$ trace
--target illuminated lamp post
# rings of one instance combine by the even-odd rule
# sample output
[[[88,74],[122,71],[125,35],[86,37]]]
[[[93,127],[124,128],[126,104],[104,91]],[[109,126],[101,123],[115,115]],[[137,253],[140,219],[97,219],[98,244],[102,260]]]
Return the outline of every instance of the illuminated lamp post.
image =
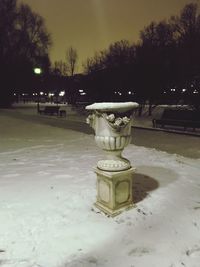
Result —
[[[38,67],[35,67],[33,70],[36,76],[40,76],[42,73],[42,69]],[[39,107],[39,105],[40,95],[39,97],[40,93],[38,89],[37,91],[37,110],[38,114],[40,109]]]

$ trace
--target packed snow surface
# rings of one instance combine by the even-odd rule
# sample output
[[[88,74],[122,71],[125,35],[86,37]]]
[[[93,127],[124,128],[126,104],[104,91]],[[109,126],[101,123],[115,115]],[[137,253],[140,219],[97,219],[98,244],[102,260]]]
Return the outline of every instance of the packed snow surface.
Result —
[[[124,112],[138,107],[138,103],[134,102],[104,102],[100,103],[96,103],[86,106],[86,109],[89,110],[94,110],[111,111],[122,111]]]
[[[96,179],[93,168],[102,156],[102,152],[95,144],[93,135],[89,135],[72,130],[68,130],[43,124],[42,118],[38,116],[38,121],[31,121],[14,116],[10,113],[0,112],[0,256],[0,267],[7,267],[122,267],[200,267],[200,160],[188,158],[151,149],[129,145],[124,152],[124,156],[128,158],[136,169],[133,182],[133,192],[135,207],[114,218],[107,217],[92,206],[96,197]]]

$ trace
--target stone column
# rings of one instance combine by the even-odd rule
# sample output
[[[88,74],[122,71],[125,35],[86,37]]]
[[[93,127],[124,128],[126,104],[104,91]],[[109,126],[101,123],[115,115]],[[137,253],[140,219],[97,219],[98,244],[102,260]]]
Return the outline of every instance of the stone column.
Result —
[[[133,102],[126,102],[124,103],[97,103],[87,106],[86,109],[92,111],[92,115],[89,115],[87,121],[95,131],[95,140],[97,145],[105,151],[105,159],[99,160],[95,169],[95,173],[97,174],[97,200],[95,204],[98,209],[111,216],[114,216],[122,212],[123,210],[128,209],[133,206],[132,193],[132,182],[134,170],[131,166],[129,160],[122,157],[122,152],[125,146],[129,144],[131,140],[131,134],[132,114],[134,109],[137,108],[138,104]]]

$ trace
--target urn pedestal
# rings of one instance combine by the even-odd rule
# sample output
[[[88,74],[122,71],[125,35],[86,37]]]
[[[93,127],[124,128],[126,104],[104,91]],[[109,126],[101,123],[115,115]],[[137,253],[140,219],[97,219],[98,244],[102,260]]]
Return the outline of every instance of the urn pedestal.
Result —
[[[132,114],[134,109],[137,108],[138,104],[133,102],[127,102],[125,103],[97,103],[87,106],[86,109],[92,111],[92,115],[89,115],[87,121],[95,131],[95,139],[96,143],[105,153],[105,159],[99,160],[95,169],[95,173],[97,174],[97,199],[95,206],[110,216],[114,216],[120,213],[125,209],[127,209],[133,206],[132,191],[132,182],[134,170],[131,166],[129,160],[121,156],[124,147],[126,146],[131,142],[131,136]]]
[[[103,171],[97,168],[96,167],[95,172],[97,175],[97,200],[95,206],[101,210],[105,213],[111,216],[115,216],[119,214],[124,210],[133,207],[132,190],[132,182],[134,170],[133,168],[126,170],[117,172],[113,172]]]

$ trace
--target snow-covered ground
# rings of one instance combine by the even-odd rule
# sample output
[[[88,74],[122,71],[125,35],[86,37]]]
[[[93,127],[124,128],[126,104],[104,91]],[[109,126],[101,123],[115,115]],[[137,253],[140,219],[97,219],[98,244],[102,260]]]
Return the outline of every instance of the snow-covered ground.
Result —
[[[94,143],[94,137],[83,133],[43,124],[42,118],[38,116],[38,121],[31,121],[16,115],[12,117],[8,111],[0,111],[0,267],[92,267],[96,266],[109,267],[200,267],[200,159],[192,159],[148,148],[130,145],[125,149],[124,154],[137,169],[134,179],[134,184],[133,188],[135,207],[114,218],[109,218],[92,207],[96,196],[96,179],[93,169],[102,153]]]

